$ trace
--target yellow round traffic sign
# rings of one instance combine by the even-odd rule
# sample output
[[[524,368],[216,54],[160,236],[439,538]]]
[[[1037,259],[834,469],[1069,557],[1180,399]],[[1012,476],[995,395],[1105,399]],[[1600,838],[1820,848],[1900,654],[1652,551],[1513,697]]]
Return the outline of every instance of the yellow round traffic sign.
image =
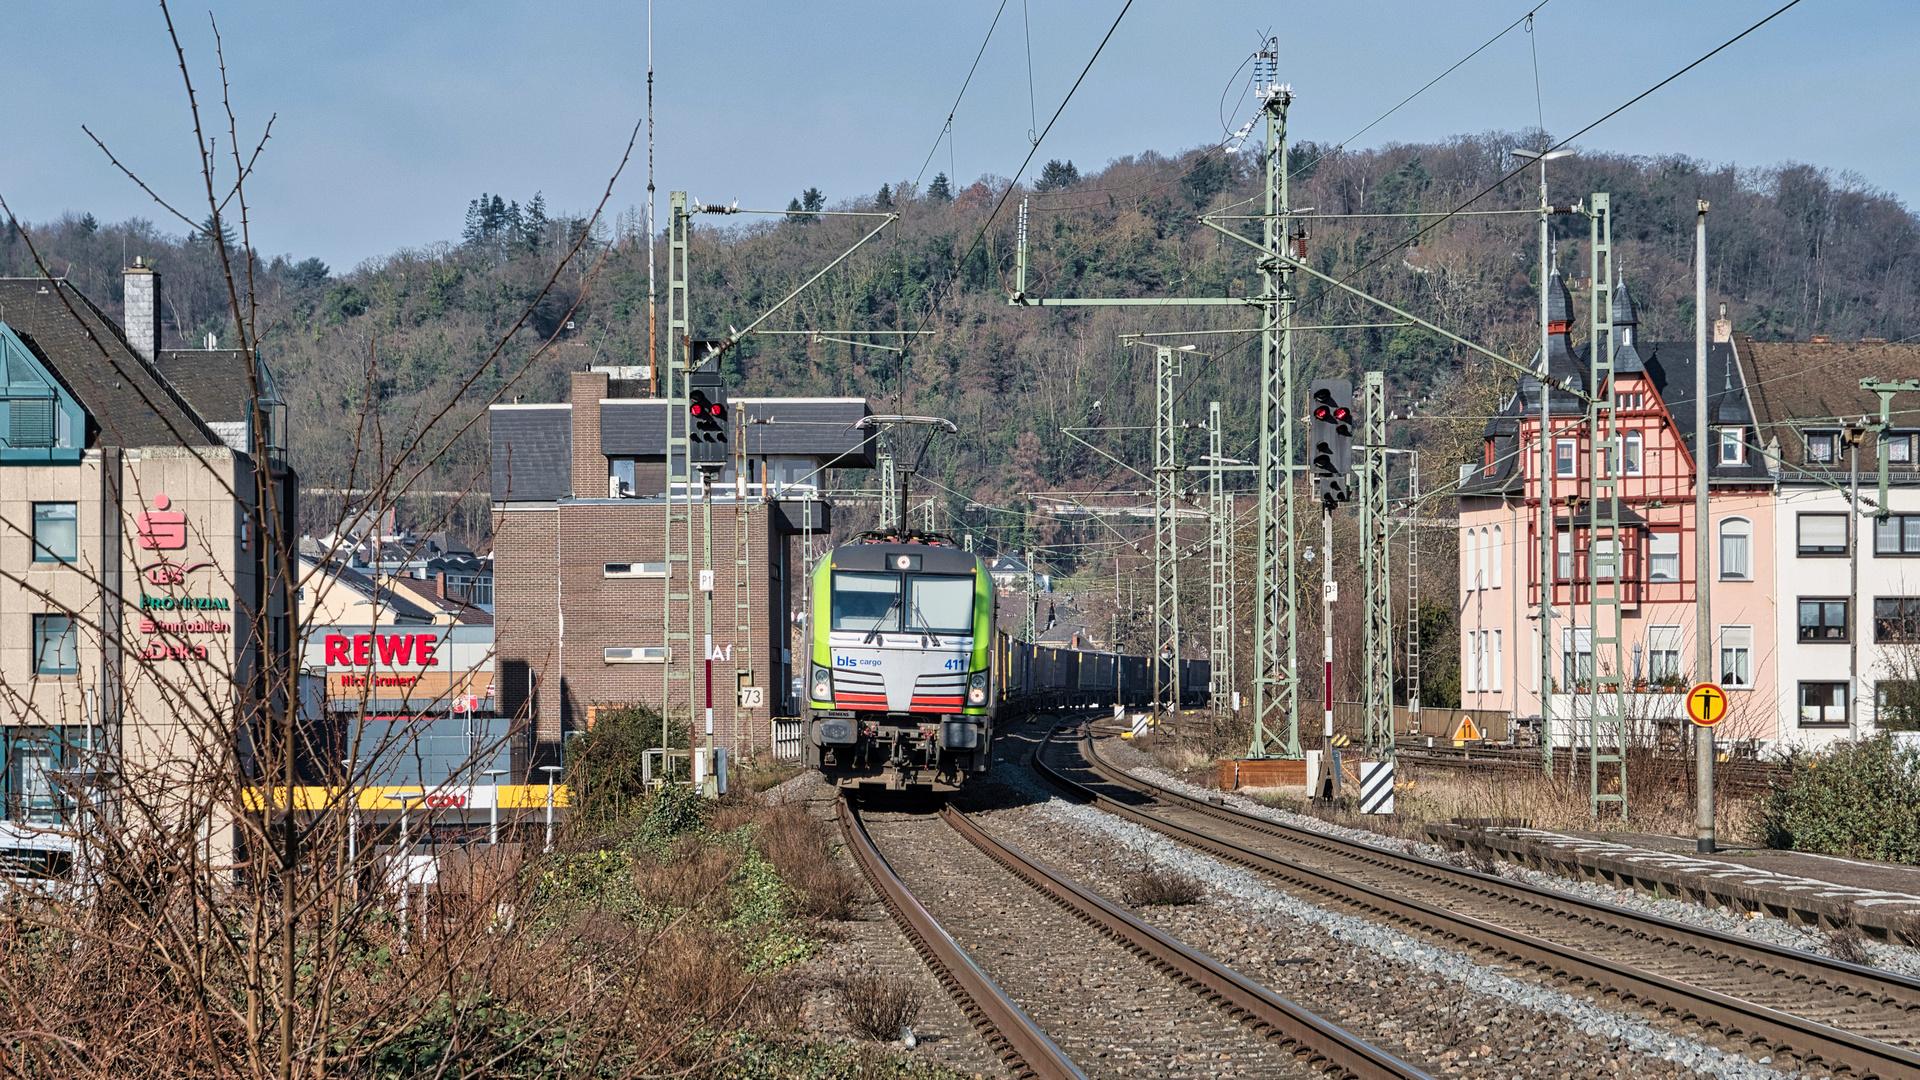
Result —
[[[1687,714],[1694,724],[1704,727],[1714,727],[1724,720],[1728,710],[1728,701],[1725,691],[1715,683],[1701,682],[1687,690],[1686,703]]]

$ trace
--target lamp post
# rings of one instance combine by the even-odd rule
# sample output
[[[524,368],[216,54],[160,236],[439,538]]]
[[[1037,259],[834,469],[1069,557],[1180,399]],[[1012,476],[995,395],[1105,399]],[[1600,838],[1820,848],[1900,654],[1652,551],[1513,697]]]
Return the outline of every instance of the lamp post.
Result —
[[[498,844],[498,806],[499,790],[498,777],[509,772],[504,769],[489,769],[482,773],[492,779],[493,797],[490,804],[489,831],[489,846]]]
[[[347,841],[349,865],[353,864],[357,858],[357,792],[355,788],[355,775],[356,763],[354,759],[345,759],[341,762],[345,770],[346,808],[348,831]]]
[[[1553,463],[1549,380],[1550,370],[1549,271],[1551,258],[1549,217],[1553,210],[1548,201],[1546,161],[1572,155],[1572,151],[1531,151],[1515,149],[1512,156],[1525,160],[1535,160],[1539,163],[1540,255],[1540,289],[1539,456],[1539,625],[1540,629],[1539,676],[1541,735],[1546,772],[1551,773],[1552,738],[1551,727],[1552,610],[1555,543],[1552,505]]]
[[[545,816],[545,845],[542,852],[550,852],[553,846],[554,816],[554,774],[563,770],[561,766],[553,765],[543,765],[538,768],[547,774],[547,782]]]
[[[402,791],[385,794],[383,798],[401,802],[401,833],[398,856],[402,860],[406,859],[409,846],[408,837],[408,813],[410,801],[424,799],[424,791]],[[402,861],[397,864],[401,867],[400,930],[402,949],[406,947],[410,922],[409,914],[411,885],[411,867],[409,862]]]
[[[402,791],[385,794],[381,797],[400,802],[402,810],[399,849],[403,855],[409,846],[408,831],[408,814],[410,801],[424,799],[424,791]]]

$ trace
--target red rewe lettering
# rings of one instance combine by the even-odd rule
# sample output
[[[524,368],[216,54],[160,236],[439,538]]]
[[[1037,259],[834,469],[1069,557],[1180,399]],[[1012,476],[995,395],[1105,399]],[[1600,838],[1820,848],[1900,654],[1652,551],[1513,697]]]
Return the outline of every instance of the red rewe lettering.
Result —
[[[372,636],[363,634],[353,636],[353,663],[357,666],[367,666],[373,664]]]
[[[346,666],[350,663],[349,658],[349,639],[343,635],[327,635],[325,639],[325,648],[324,665],[329,666]]]
[[[415,635],[382,635],[377,638],[380,661],[383,665],[391,666],[411,664],[416,640]]]
[[[421,666],[433,666],[439,664],[435,652],[439,640],[436,635],[424,634],[418,636],[415,643],[415,662]]]

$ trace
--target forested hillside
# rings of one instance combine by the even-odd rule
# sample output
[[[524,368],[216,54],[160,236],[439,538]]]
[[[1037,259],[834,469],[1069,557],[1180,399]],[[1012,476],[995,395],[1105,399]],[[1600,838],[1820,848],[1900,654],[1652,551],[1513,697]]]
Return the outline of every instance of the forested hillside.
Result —
[[[945,504],[943,522],[974,530],[989,548],[1040,546],[1051,569],[1070,575],[1088,553],[1107,566],[1114,534],[1033,511],[1032,492],[1140,491],[1144,480],[1061,430],[1102,426],[1084,437],[1137,467],[1149,461],[1152,353],[1122,343],[1122,332],[1254,328],[1253,307],[1136,310],[1011,308],[1017,192],[990,221],[1005,181],[915,186],[877,175],[872,193],[803,193],[795,210],[896,210],[902,219],[764,325],[772,330],[919,330],[904,354],[797,336],[751,337],[727,357],[729,381],[751,394],[859,394],[956,420],[961,434],[940,444],[926,473]],[[294,459],[311,487],[345,487],[369,474],[367,455],[392,457],[411,431],[445,409],[464,419],[494,400],[559,400],[569,372],[591,365],[648,362],[647,246],[633,210],[601,223],[532,317],[502,350],[492,352],[585,226],[579,215],[552,213],[537,195],[448,195],[469,205],[464,236],[337,271],[295,254],[258,263],[262,347],[292,405]],[[1650,340],[1690,337],[1694,200],[1710,199],[1710,287],[1741,329],[1760,339],[1906,337],[1920,332],[1920,225],[1902,204],[1858,179],[1799,164],[1745,171],[1681,158],[1578,155],[1551,166],[1555,202],[1611,192],[1617,249]],[[1213,152],[1125,157],[1097,171],[1052,165],[1032,192],[1030,294],[1045,296],[1247,296],[1259,290],[1251,249],[1198,223],[1201,211],[1259,208],[1255,156]],[[1421,225],[1412,217],[1311,218],[1307,244],[1313,265],[1521,360],[1537,336],[1537,227],[1531,214],[1457,217],[1396,252]],[[1508,377],[1422,331],[1379,328],[1304,332],[1297,345],[1301,380],[1384,369],[1396,411],[1416,402],[1429,418],[1395,426],[1393,441],[1430,448],[1428,478],[1444,482]],[[1394,215],[1450,209],[1499,179],[1523,136],[1493,133],[1427,144],[1330,153],[1310,143],[1293,148],[1292,201],[1320,215]],[[750,321],[875,225],[870,217],[748,218],[696,216],[690,298],[697,337],[720,337]],[[199,347],[210,332],[231,343],[224,288],[211,247],[140,221],[103,225],[87,215],[27,226],[46,265],[117,315],[120,267],[139,254],[164,272],[168,346]],[[1256,426],[1257,341],[1252,335],[1195,336],[1182,373],[1181,419],[1201,424],[1210,398],[1224,402],[1230,456],[1244,456]],[[421,487],[485,492],[485,417],[439,454],[421,453]],[[1388,322],[1349,298],[1303,281],[1299,324]],[[1587,276],[1585,219],[1556,218],[1562,269],[1573,280]],[[1477,201],[1474,210],[1524,210],[1536,196],[1530,172]],[[39,272],[12,230],[0,242],[0,273]],[[468,499],[458,524],[485,531],[484,495]]]

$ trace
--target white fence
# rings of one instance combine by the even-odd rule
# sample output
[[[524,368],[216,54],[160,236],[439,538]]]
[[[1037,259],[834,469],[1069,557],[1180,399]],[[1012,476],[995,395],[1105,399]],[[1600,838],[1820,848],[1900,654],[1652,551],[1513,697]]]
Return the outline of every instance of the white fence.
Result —
[[[796,719],[776,719],[771,720],[771,741],[773,758],[777,761],[797,763],[802,760],[803,721]]]

